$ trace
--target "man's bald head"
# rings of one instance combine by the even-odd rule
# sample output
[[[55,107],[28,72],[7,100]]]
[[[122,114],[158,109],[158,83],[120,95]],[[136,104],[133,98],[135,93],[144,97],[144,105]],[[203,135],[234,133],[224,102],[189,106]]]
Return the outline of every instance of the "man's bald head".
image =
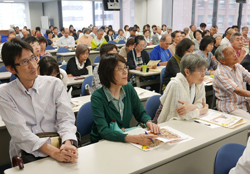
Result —
[[[157,26],[156,31],[158,34],[161,34],[161,27],[159,26]]]
[[[69,36],[70,30],[67,28],[65,28],[65,31],[64,36],[67,38]]]
[[[23,28],[22,33],[25,38],[28,36],[28,33],[26,29],[24,29]]]
[[[160,40],[160,47],[164,49],[168,49],[168,48],[172,42],[172,37],[168,34],[166,34],[162,36]]]
[[[8,33],[7,40],[7,41],[11,41],[12,39],[16,37],[15,34],[11,33],[9,35]]]

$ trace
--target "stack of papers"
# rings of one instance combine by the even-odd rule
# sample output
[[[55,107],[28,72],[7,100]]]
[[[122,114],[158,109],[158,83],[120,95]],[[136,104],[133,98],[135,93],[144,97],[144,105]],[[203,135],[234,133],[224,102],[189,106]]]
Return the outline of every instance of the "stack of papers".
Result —
[[[204,81],[204,85],[212,85],[212,81],[213,79],[211,77],[207,76],[205,76],[204,79],[203,83]]]

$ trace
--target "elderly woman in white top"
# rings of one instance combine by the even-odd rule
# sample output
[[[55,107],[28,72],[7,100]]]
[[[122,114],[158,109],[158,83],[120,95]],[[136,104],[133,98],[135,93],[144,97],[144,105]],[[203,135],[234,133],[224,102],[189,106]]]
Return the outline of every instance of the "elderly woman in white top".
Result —
[[[208,106],[205,102],[205,90],[203,82],[206,70],[207,64],[206,60],[199,55],[195,54],[187,53],[182,59],[180,63],[180,73],[178,73],[176,77],[172,79],[165,89],[164,93],[160,99],[162,105],[162,109],[157,121],[161,123],[168,121],[172,119],[181,120],[189,120],[204,114],[208,112]]]

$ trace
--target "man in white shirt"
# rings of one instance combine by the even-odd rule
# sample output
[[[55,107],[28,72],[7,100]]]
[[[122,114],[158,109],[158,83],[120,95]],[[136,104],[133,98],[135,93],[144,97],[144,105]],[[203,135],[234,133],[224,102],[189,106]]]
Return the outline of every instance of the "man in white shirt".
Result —
[[[157,26],[156,33],[153,37],[152,35],[152,41],[154,44],[155,45],[159,45],[160,44],[160,40],[162,36],[161,34],[161,30],[160,26]]]
[[[190,25],[190,29],[189,36],[192,41],[194,40],[194,38],[193,34],[196,29],[196,26],[194,25]]]
[[[220,44],[220,45],[224,45],[231,46],[230,39],[231,35],[236,32],[235,31],[235,30],[231,28],[227,30],[229,31],[226,32],[226,37],[223,38]]]
[[[3,61],[8,71],[19,77],[1,88],[0,93],[0,114],[6,126],[11,137],[9,153],[11,158],[16,155],[20,155],[25,163],[37,160],[49,156],[61,162],[77,162],[78,155],[76,146],[77,144],[75,121],[75,117],[66,91],[61,80],[51,76],[38,76],[37,67],[36,56],[34,56],[32,47],[27,43],[19,39],[12,39],[11,41],[4,44],[2,51]],[[49,137],[44,137],[42,138],[37,135],[40,133],[47,133],[52,132],[58,133],[61,138],[62,145],[58,148],[54,144],[54,139]]]
[[[69,36],[70,31],[69,30],[68,28],[65,28],[65,31],[64,36],[61,37],[58,42],[58,46],[61,47],[70,48],[68,47],[74,48],[75,46],[75,41],[73,37],[71,36]]]
[[[99,29],[95,26],[94,26],[91,33],[90,32],[90,36],[94,39],[97,35],[97,31]]]

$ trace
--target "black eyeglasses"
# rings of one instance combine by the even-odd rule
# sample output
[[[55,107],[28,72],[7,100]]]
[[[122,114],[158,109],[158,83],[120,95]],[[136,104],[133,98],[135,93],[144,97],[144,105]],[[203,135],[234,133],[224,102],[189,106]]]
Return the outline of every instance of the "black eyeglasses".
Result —
[[[22,66],[23,67],[28,66],[29,62],[31,61],[33,63],[37,61],[37,57],[34,55],[32,55],[30,59],[24,59],[20,61],[20,63],[14,65],[18,66]]]

